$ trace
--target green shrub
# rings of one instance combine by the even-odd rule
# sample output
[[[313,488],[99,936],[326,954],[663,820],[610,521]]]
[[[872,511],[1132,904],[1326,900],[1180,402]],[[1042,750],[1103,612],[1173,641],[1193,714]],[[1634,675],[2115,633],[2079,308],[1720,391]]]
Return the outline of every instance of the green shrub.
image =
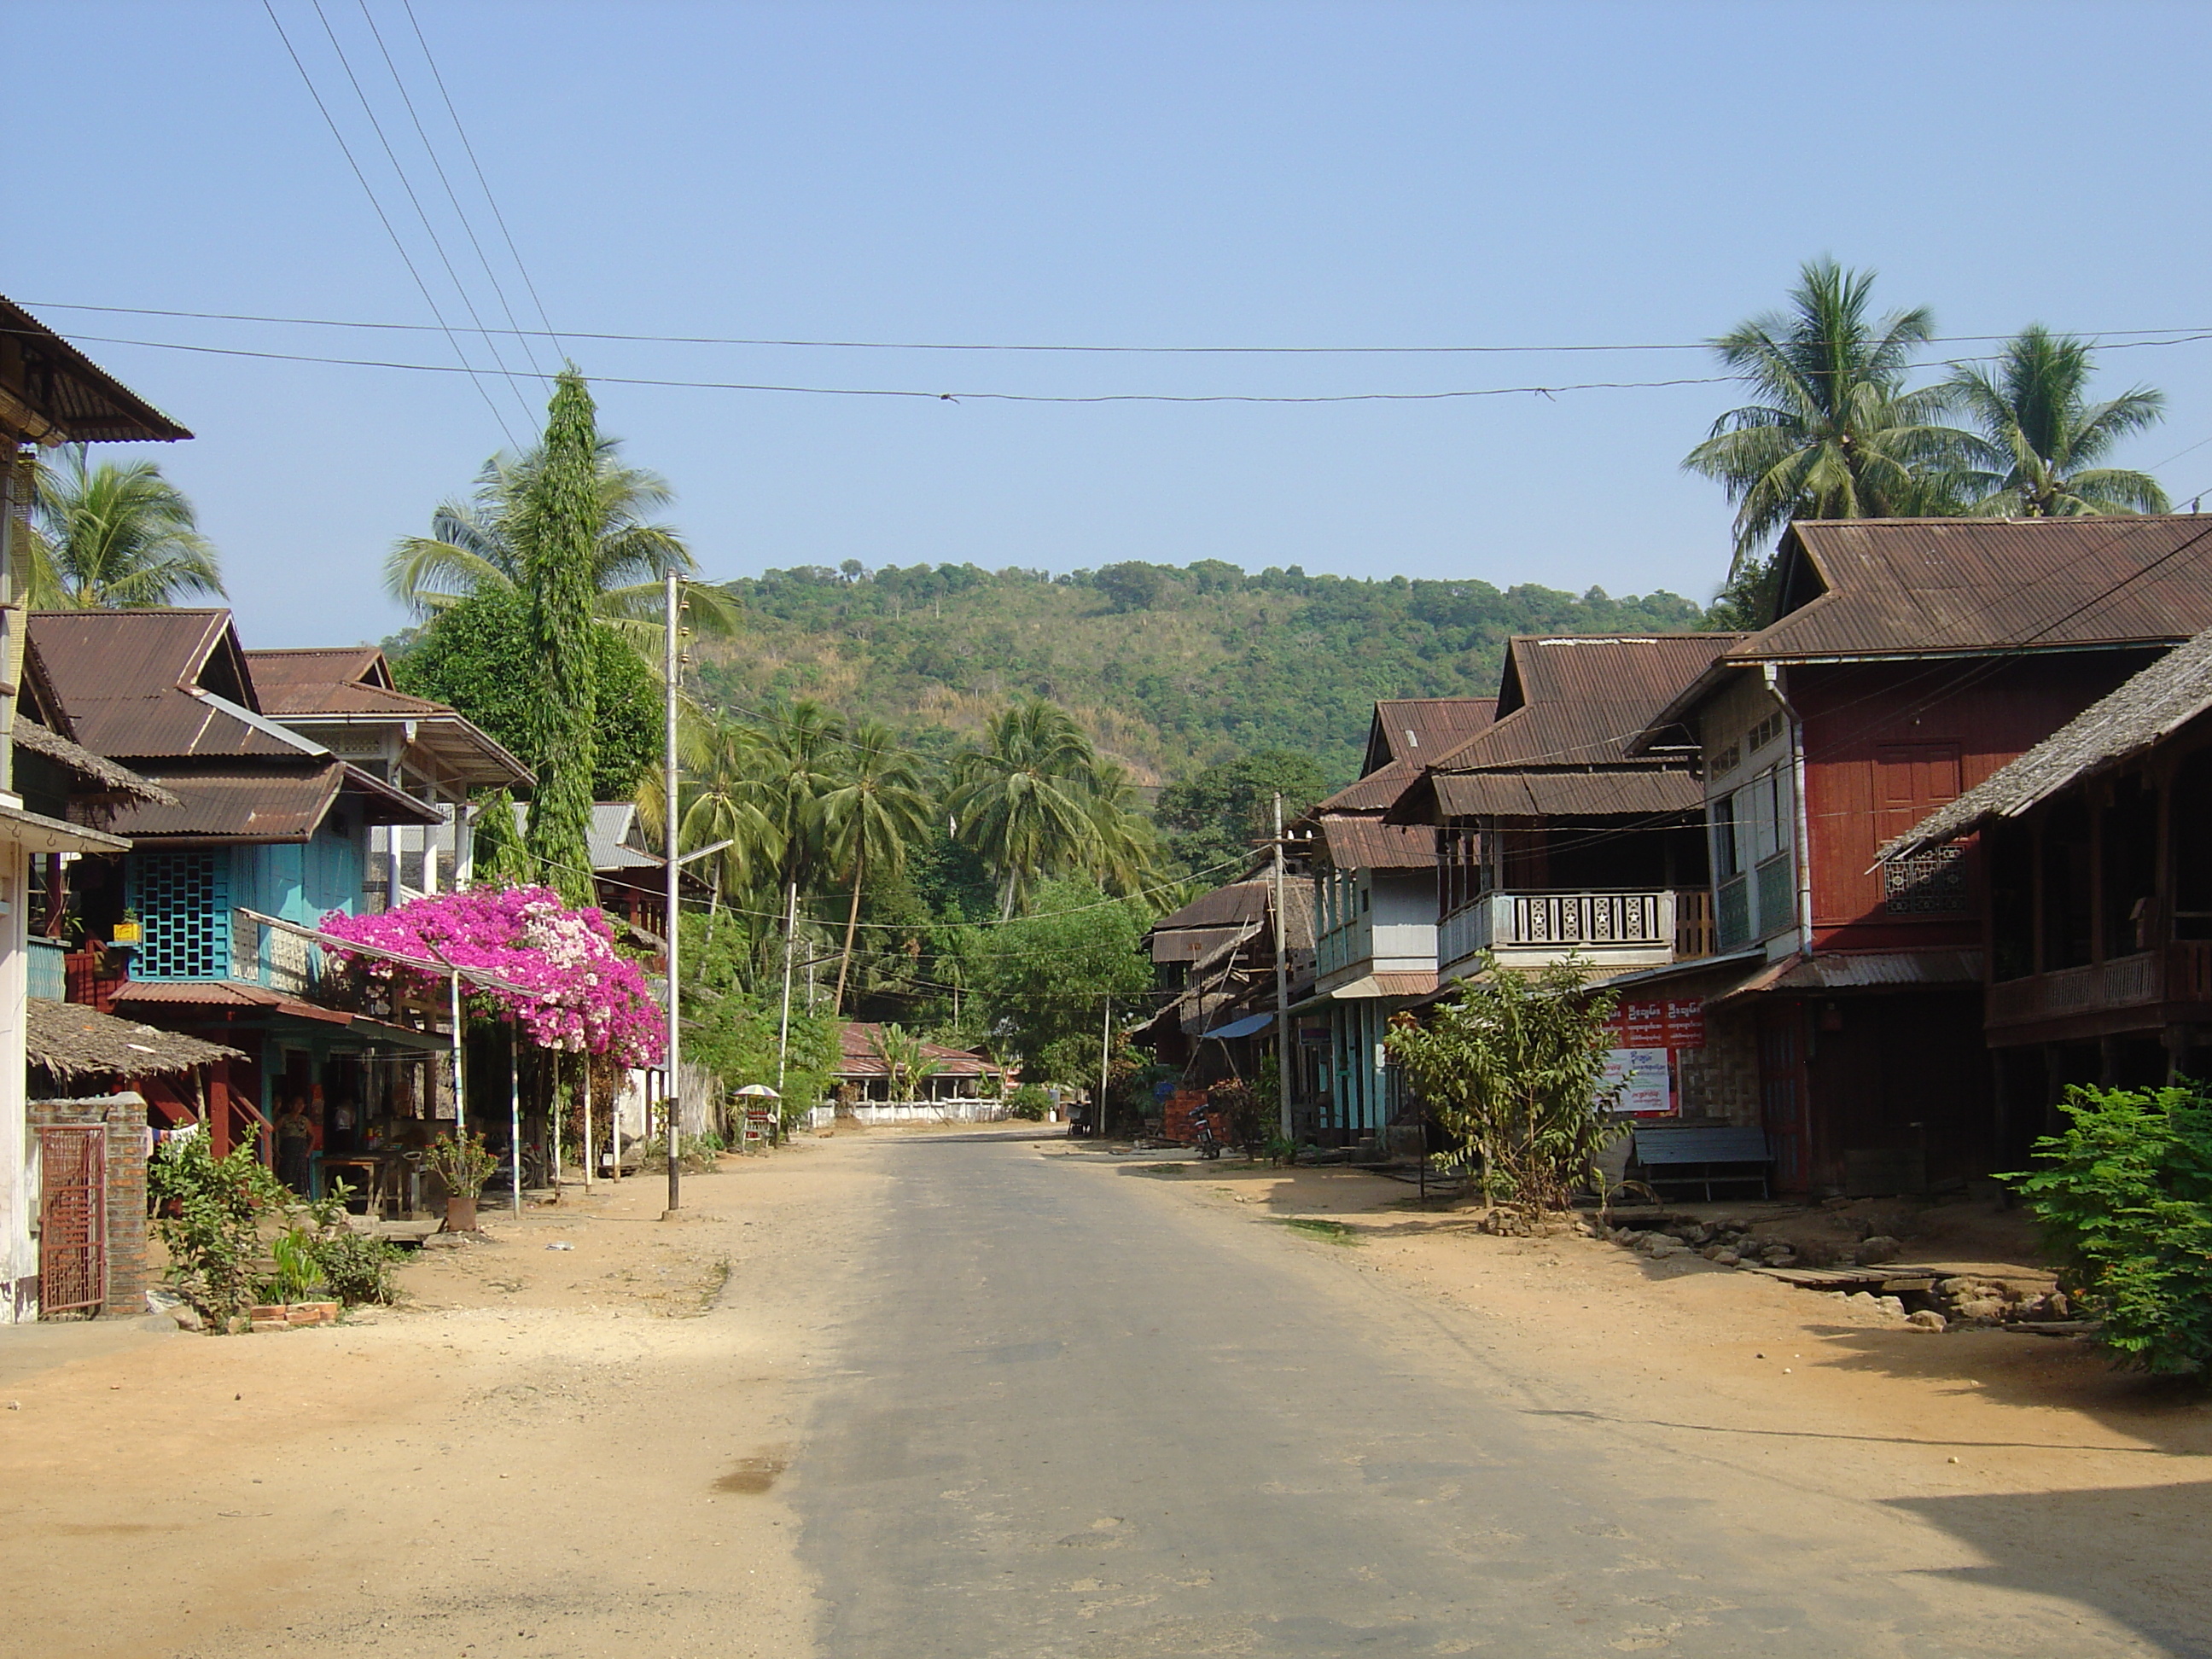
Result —
[[[1032,1121],[1042,1121],[1052,1105],[1051,1097],[1042,1085],[1024,1083],[1006,1097],[1008,1111],[1014,1117]]]
[[[2212,1363],[2212,1103],[2191,1086],[2137,1091],[2075,1088],[2061,1105],[2073,1127],[2038,1143],[2039,1166],[2029,1173],[2001,1177],[2015,1182],[2039,1222],[2069,1291],[2103,1323],[2101,1341],[2130,1366],[2160,1375],[2203,1375]]]
[[[261,1253],[259,1224],[263,1213],[281,1209],[290,1197],[271,1171],[259,1163],[252,1145],[241,1146],[224,1158],[216,1159],[204,1132],[166,1142],[148,1170],[150,1192],[161,1218],[158,1230],[170,1255],[169,1283],[220,1332],[252,1302],[257,1290]]]
[[[394,1296],[391,1267],[398,1252],[384,1240],[343,1228],[326,1233],[314,1241],[312,1249],[324,1284],[333,1296],[349,1306],[390,1304]]]

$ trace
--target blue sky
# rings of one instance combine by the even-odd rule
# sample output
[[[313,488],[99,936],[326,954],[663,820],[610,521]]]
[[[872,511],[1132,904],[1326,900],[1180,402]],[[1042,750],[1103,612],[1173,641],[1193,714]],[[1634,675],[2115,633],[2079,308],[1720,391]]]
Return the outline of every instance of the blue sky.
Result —
[[[415,0],[416,13],[545,310],[558,330],[815,339],[1152,345],[1601,345],[1696,343],[1781,300],[1801,260],[1823,252],[1880,270],[1885,302],[1932,305],[1944,334],[2000,334],[2034,318],[2080,331],[2209,325],[2200,107],[2212,11],[2154,5],[1012,5],[483,4]],[[1071,405],[796,395],[602,384],[602,423],[679,492],[671,514],[714,576],[800,563],[971,562],[1063,570],[1130,558],[1708,594],[1727,558],[1726,503],[1678,462],[1733,396],[1724,384],[1392,404]],[[20,301],[427,324],[432,315],[258,3],[0,3],[11,58],[9,130],[41,137],[15,181],[0,289]],[[382,554],[507,439],[466,377],[234,358],[101,342],[94,337],[452,364],[446,338],[52,310],[40,314],[200,435],[161,458],[199,504],[251,645],[375,639],[403,622],[378,581]],[[596,375],[955,392],[1328,394],[1662,380],[1714,372],[1692,351],[1431,356],[1115,356],[680,346],[570,339],[576,361]],[[2130,452],[2182,499],[2212,488],[2212,342],[2108,353],[2106,383],[2163,386],[2171,418]],[[450,321],[467,316],[367,124],[311,0],[274,3]],[[499,305],[416,139],[356,0],[321,2],[486,322]],[[400,0],[366,0],[517,306],[527,304],[432,87]],[[525,409],[492,382],[508,428],[523,432]]]

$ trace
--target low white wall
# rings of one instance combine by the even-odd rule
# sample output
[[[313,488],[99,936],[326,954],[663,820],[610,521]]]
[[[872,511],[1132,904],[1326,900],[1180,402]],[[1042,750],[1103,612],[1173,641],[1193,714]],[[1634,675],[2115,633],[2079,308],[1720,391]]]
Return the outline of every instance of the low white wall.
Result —
[[[993,1100],[949,1100],[939,1102],[858,1103],[849,1109],[852,1119],[860,1124],[1004,1121],[1010,1115],[1004,1102]]]

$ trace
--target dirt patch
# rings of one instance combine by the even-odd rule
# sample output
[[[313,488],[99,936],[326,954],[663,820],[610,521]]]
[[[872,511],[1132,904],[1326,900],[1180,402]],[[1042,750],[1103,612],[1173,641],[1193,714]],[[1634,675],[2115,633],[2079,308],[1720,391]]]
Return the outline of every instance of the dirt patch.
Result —
[[[214,1659],[234,1654],[458,1654],[627,1651],[804,1656],[812,1651],[811,1589],[792,1554],[797,1528],[781,1498],[787,1454],[763,1448],[793,1439],[817,1358],[821,1299],[840,1293],[843,1243],[863,1221],[875,1176],[831,1149],[805,1144],[687,1181],[682,1220],[662,1223],[665,1183],[632,1181],[513,1216],[487,1212],[483,1238],[425,1250],[399,1270],[404,1304],[337,1325],[226,1339],[76,1327],[76,1352],[58,1354],[46,1327],[11,1366],[11,1334],[0,1332],[0,1385],[21,1408],[0,1413],[9,1502],[0,1522],[0,1571],[13,1589],[0,1654]],[[700,1469],[728,1471],[736,1486],[698,1480]]]

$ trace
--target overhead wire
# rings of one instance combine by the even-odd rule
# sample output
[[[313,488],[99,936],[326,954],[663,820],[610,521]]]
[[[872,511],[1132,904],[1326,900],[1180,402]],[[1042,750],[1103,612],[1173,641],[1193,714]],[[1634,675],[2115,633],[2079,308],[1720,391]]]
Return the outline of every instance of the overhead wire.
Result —
[[[399,235],[276,13],[272,0],[263,0],[264,10],[338,147],[442,331],[462,364],[461,372],[468,374],[511,447],[519,447],[501,413],[442,313],[403,239]]]
[[[553,331],[550,319],[494,193],[418,20],[410,0],[400,0],[449,116],[507,248],[538,317],[556,350],[566,351],[559,335]]]
[[[508,323],[508,334],[519,343],[532,370],[543,374],[532,335],[522,331],[499,276],[495,270],[467,210],[464,208],[390,50],[366,0],[356,1],[456,217],[467,237]],[[487,333],[487,347],[492,343]]]
[[[523,396],[502,355],[484,326],[466,285],[463,283],[406,170],[397,153],[324,9],[323,0],[309,0],[374,131],[463,305],[507,386],[507,389],[523,411],[526,428],[534,425],[538,416]]]

